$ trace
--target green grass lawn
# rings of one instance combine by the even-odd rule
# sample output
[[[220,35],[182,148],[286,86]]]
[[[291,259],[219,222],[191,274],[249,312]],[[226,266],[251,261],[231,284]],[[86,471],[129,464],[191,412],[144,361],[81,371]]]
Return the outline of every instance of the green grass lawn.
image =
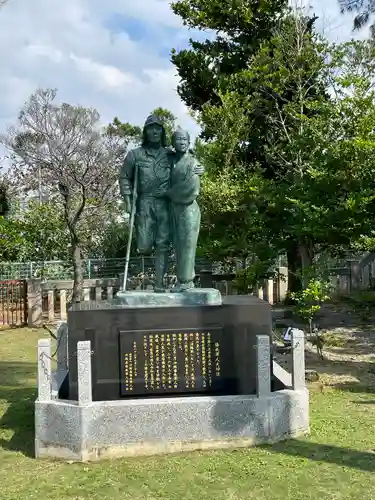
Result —
[[[375,436],[375,394],[329,390],[311,392],[311,432],[310,437],[269,446],[231,451],[198,452],[186,454],[85,464],[34,460],[33,455],[33,407],[35,396],[37,339],[45,335],[43,331],[24,329],[0,332],[0,500],[32,499],[55,500],[59,499],[144,500],[163,499],[190,500],[225,500],[248,499],[266,500],[281,499],[286,500],[375,499]]]

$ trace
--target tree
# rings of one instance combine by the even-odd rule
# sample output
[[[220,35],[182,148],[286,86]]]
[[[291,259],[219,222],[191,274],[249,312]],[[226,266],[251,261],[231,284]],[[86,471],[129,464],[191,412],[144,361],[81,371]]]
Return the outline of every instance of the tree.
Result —
[[[374,165],[373,148],[374,99],[371,84],[374,74],[371,59],[374,50],[369,42],[331,47],[313,31],[314,18],[310,19],[300,10],[279,19],[269,37],[249,60],[247,68],[223,78],[216,91],[217,98],[202,105],[197,116],[202,127],[211,138],[199,150],[208,172],[202,188],[203,232],[223,254],[245,255],[252,250],[262,262],[268,262],[279,253],[287,251],[290,276],[291,292],[298,290],[302,283],[299,279],[301,267],[309,266],[315,252],[348,248],[373,226],[373,197],[374,187],[370,172]]]
[[[16,221],[10,220],[4,217],[5,216],[0,216],[0,261],[3,262],[17,261],[20,254],[22,250],[24,244],[23,237],[23,225],[21,221]]]
[[[204,30],[211,29],[218,33],[215,39],[202,42],[190,41],[191,48],[178,52],[172,50],[172,61],[177,68],[181,80],[178,91],[185,104],[195,113],[202,129],[202,139],[215,140],[222,129],[225,135],[230,135],[228,127],[223,130],[222,123],[228,124],[228,120],[222,118],[223,97],[235,91],[238,110],[246,108],[246,114],[242,114],[242,127],[241,138],[231,146],[230,159],[237,158],[242,170],[252,175],[248,169],[262,170],[263,177],[271,179],[276,177],[281,166],[279,160],[271,159],[268,153],[269,144],[276,140],[269,126],[264,107],[268,99],[270,109],[275,103],[272,96],[264,94],[263,109],[248,105],[250,97],[258,91],[260,81],[255,76],[251,77],[249,72],[259,52],[268,46],[272,59],[272,48],[269,44],[280,24],[290,13],[286,2],[262,2],[261,7],[257,2],[239,1],[234,5],[230,2],[212,2],[183,0],[172,3],[172,7],[176,14],[180,15],[186,25]],[[294,252],[289,252],[289,258],[296,258],[298,242],[294,242]],[[306,19],[306,26],[311,30],[316,18]],[[288,93],[282,97],[287,100],[292,98],[292,90],[288,88]],[[205,112],[208,105],[212,111],[210,119]],[[236,118],[231,120],[231,126],[237,127]]]
[[[324,59],[315,55],[317,41],[312,34],[316,17],[310,18],[299,11],[294,13],[286,9],[283,3],[273,3],[269,8],[278,8],[278,14],[269,19],[270,10],[266,10],[257,16],[243,16],[244,9],[250,9],[248,2],[241,2],[227,12],[223,20],[217,12],[205,4],[202,15],[198,16],[193,8],[183,10],[181,4],[186,2],[175,2],[177,12],[200,27],[220,28],[225,34],[225,41],[220,38],[215,43],[207,41],[203,44],[191,42],[192,50],[173,53],[172,58],[183,80],[179,88],[181,97],[195,112],[203,131],[203,138],[209,141],[205,162],[212,166],[212,180],[223,173],[224,165],[230,165],[232,183],[237,182],[239,190],[245,197],[239,204],[245,212],[246,202],[253,221],[241,214],[233,234],[241,237],[235,245],[241,253],[246,251],[243,245],[245,237],[248,252],[253,251],[256,245],[263,255],[266,249],[258,237],[260,226],[268,232],[268,223],[254,223],[257,214],[262,214],[263,218],[273,210],[267,200],[256,199],[254,195],[265,181],[280,183],[290,169],[282,158],[276,153],[275,144],[281,152],[288,141],[279,123],[279,111],[290,102],[297,103],[299,93],[305,100],[317,94],[328,100],[324,86],[318,82],[318,66],[322,67]],[[288,252],[289,267],[292,271],[301,265],[299,254],[302,243],[289,237]],[[230,211],[225,218],[231,227],[235,215]],[[252,193],[251,197],[245,195],[243,187],[248,186]],[[239,40],[248,42],[244,47],[235,47]],[[201,56],[205,61],[205,69],[198,64]],[[231,60],[230,71],[223,61]],[[207,48],[216,46],[216,50],[209,53]],[[230,41],[230,50],[228,55],[225,48]],[[209,71],[211,76],[208,80],[205,72]],[[249,29],[253,35],[250,44]],[[271,244],[272,254],[276,247]],[[200,89],[196,85],[196,81],[200,82]],[[289,284],[294,286],[291,278]],[[293,126],[298,128],[294,120]],[[307,82],[306,88],[301,87]]]
[[[3,142],[13,151],[21,166],[18,170],[18,175],[22,175],[23,183],[29,187],[41,175],[43,183],[53,193],[59,196],[65,223],[69,233],[74,273],[73,301],[80,301],[82,293],[83,276],[81,260],[85,245],[90,239],[90,227],[102,223],[105,209],[117,203],[117,172],[125,151],[126,143],[119,138],[104,132],[100,127],[100,116],[96,110],[63,103],[59,105],[55,104],[56,90],[46,89],[38,89],[29,99],[20,112],[17,125],[11,127]]]
[[[17,223],[22,225],[22,239],[23,243],[17,260],[25,262],[35,261],[70,260],[71,252],[71,246],[70,235],[65,221],[62,203],[58,198],[41,204],[35,200],[29,200],[24,208],[13,209],[10,221]]]
[[[261,212],[266,221],[265,225],[271,231],[273,244],[282,252],[286,252],[288,259],[288,285],[290,291],[297,291],[302,285],[299,270],[311,265],[316,241],[306,229],[306,213],[300,220],[298,211],[292,201],[291,193],[301,184],[305,189],[305,180],[308,175],[312,149],[318,146],[311,141],[311,129],[314,125],[315,121],[330,103],[330,99],[326,89],[329,84],[329,67],[326,62],[329,50],[325,41],[314,31],[313,26],[316,19],[307,17],[303,10],[296,9],[293,13],[279,20],[273,31],[273,36],[256,54],[248,71],[241,73],[241,81],[249,80],[256,89],[248,100],[247,109],[251,109],[252,121],[251,128],[263,133],[266,139],[263,143],[261,156],[257,158],[262,164],[266,182],[263,191],[264,198],[261,202]]]
[[[68,260],[70,257],[70,237],[63,216],[62,206],[56,201],[40,204],[34,200],[30,200],[27,205],[22,207],[14,201],[13,201],[9,217],[1,219],[2,244],[1,253],[1,260],[8,262],[28,262],[58,260]]]
[[[128,146],[133,143],[137,144],[141,141],[142,129],[138,126],[131,125],[130,123],[125,123],[121,122],[119,118],[115,117],[113,121],[108,125],[106,129],[106,133],[110,136],[121,137],[126,144]]]
[[[271,35],[272,29],[287,5],[287,0],[266,0],[262,2],[258,0],[239,0],[235,3],[231,0],[178,0],[171,3],[174,13],[181,17],[185,26],[216,33],[215,39],[202,42],[190,40],[190,48],[179,51],[172,49],[172,62],[176,67],[181,80],[177,90],[184,103],[194,112],[199,112],[206,103],[219,104],[220,100],[217,91],[219,87],[225,91],[227,78],[247,68],[251,57]],[[202,131],[205,136],[210,136],[209,128]]]

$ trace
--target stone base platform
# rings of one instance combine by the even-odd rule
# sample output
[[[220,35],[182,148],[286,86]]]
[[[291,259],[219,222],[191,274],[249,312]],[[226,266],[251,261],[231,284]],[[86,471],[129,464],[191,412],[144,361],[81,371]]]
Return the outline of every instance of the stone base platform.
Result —
[[[215,305],[222,305],[222,300],[221,293],[215,289],[192,288],[183,292],[177,292],[175,293],[170,291],[159,293],[151,291],[119,291],[115,297],[114,302],[125,307],[139,308],[160,307],[173,307],[192,306]]]
[[[58,458],[67,460],[92,461],[107,458],[135,456],[208,449],[246,447],[262,443],[274,442],[307,433],[309,429],[309,405],[308,390],[284,390],[271,393],[267,396],[207,396],[135,399],[112,401],[101,401],[80,405],[76,402],[56,400],[44,401],[37,400],[35,404],[35,450],[36,458]]]

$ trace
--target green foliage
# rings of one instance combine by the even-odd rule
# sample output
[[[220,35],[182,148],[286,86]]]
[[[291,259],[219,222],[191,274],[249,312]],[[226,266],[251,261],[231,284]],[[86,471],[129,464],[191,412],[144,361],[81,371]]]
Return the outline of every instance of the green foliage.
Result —
[[[190,40],[190,48],[179,51],[172,50],[172,62],[176,67],[181,81],[178,87],[178,93],[187,106],[194,111],[201,111],[204,104],[208,102],[218,104],[220,100],[217,94],[219,87],[226,91],[227,78],[242,70],[248,66],[252,56],[269,36],[275,23],[287,4],[286,0],[265,0],[260,3],[256,0],[238,0],[234,2],[230,0],[179,0],[172,2],[171,6],[175,14],[181,18],[185,26],[202,30],[211,30],[217,34],[213,39],[208,39],[202,42],[195,40]]]
[[[260,218],[257,224],[270,228],[271,241],[283,251],[288,249],[288,242],[309,240],[309,232],[306,227],[306,210],[311,211],[311,190],[305,181],[309,176],[308,168],[313,142],[314,116],[327,106],[327,96],[313,85],[313,77],[318,74],[323,78],[325,69],[326,46],[320,42],[316,35],[312,35],[307,27],[307,20],[300,16],[283,19],[268,42],[253,57],[250,69],[245,69],[230,77],[230,90],[219,93],[220,105],[204,104],[199,121],[216,136],[207,147],[213,165],[216,158],[216,167],[209,171],[217,175],[219,169],[233,169],[241,186],[245,179],[249,182],[256,180],[256,189],[244,197],[243,204],[253,202],[250,211],[254,218]],[[314,212],[310,227],[315,228],[318,217]],[[255,136],[265,138],[265,142],[259,144]],[[296,43],[299,35],[301,39],[300,46]],[[249,91],[244,94],[244,87]]]
[[[3,216],[0,216],[0,259],[3,261],[10,261],[17,260],[22,250],[24,243],[23,234],[23,224],[19,221],[13,221],[8,219]]]
[[[312,331],[312,325],[314,320],[321,309],[323,303],[330,299],[331,293],[331,283],[319,277],[309,279],[305,287],[301,292],[295,293],[291,293],[291,297],[294,301],[296,305],[295,307],[295,311],[297,315],[308,322],[311,335]]]
[[[238,144],[246,133],[244,125],[243,112],[229,93],[221,96],[223,103],[221,108],[206,106],[200,122],[209,119],[217,123],[216,140],[208,143],[197,141],[196,148],[196,155],[205,167],[207,173],[203,176],[199,202],[202,210],[202,220],[199,244],[203,255],[214,260],[221,260],[226,257],[246,257],[255,253],[263,260],[268,261],[270,256],[276,257],[274,246],[267,241],[268,228],[260,214],[262,207],[260,200],[264,187],[264,181],[260,167],[255,164],[250,171],[237,155]]]
[[[268,279],[274,278],[276,274],[275,270],[271,268],[272,262],[268,262],[263,260],[255,259],[252,263],[245,268],[237,271],[235,279],[233,281],[233,286],[239,295],[245,295],[254,293],[257,289],[262,281]]]
[[[90,255],[99,258],[123,258],[126,256],[126,252],[129,230],[127,222],[113,220],[104,228],[100,236],[100,238]]]
[[[261,18],[264,22],[272,7],[266,3],[258,18],[251,15],[252,2],[224,3],[222,11],[215,2],[182,0],[173,4],[175,12],[180,15],[187,25],[207,29],[217,29],[226,36],[205,42],[191,42],[191,49],[173,53],[172,59],[182,80],[179,89],[182,99],[195,113],[203,131],[203,139],[197,142],[196,151],[207,172],[202,183],[202,244],[209,255],[245,255],[254,252],[261,260],[283,253],[299,262],[288,262],[290,270],[309,265],[315,251],[333,253],[340,249],[357,249],[372,246],[375,208],[375,179],[373,172],[375,145],[373,126],[375,119],[375,99],[372,84],[375,73],[375,45],[365,41],[331,45],[314,31],[314,21],[298,10],[289,13],[281,4],[274,4],[281,16],[273,15],[253,42],[235,48],[235,40],[249,40],[249,32]]]
[[[124,123],[120,121],[118,117],[115,117],[113,121],[107,126],[106,131],[108,135],[113,136],[117,136],[123,138],[127,144],[132,143],[140,143],[142,135],[142,131],[141,127],[132,125],[128,123]]]
[[[23,223],[24,239],[24,249],[20,256],[20,261],[70,260],[71,245],[69,233],[64,217],[61,205],[60,205],[57,200],[40,204],[34,201],[30,201],[22,214],[19,214]]]
[[[23,210],[13,202],[10,218],[1,217],[1,260],[8,262],[16,261],[21,262],[59,260],[68,260],[70,257],[70,240],[69,235],[63,215],[61,207],[56,201],[40,204],[31,200]]]
[[[221,34],[213,41],[191,42],[191,48],[171,55],[182,80],[178,90],[185,103],[194,111],[207,142],[198,141],[196,145],[197,155],[205,166],[207,172],[202,184],[202,238],[208,254],[256,254],[260,259],[275,257],[297,239],[293,232],[296,211],[289,193],[294,178],[296,158],[294,140],[290,140],[286,126],[281,124],[280,109],[287,103],[296,101],[298,82],[309,80],[299,94],[306,96],[306,89],[313,88],[316,95],[321,91],[313,86],[318,67],[324,65],[324,54],[317,55],[317,40],[311,34],[312,21],[301,16],[290,16],[285,2],[264,2],[255,15],[255,3],[240,1],[235,4],[212,2],[184,0],[171,5],[188,26],[219,30]],[[297,112],[295,117],[289,119],[290,134],[299,131],[301,120]],[[309,150],[305,141],[300,141],[298,153]],[[303,41],[298,58],[295,53],[297,40]],[[293,159],[280,157],[280,153],[288,149]],[[289,196],[290,201],[286,211],[284,205]]]

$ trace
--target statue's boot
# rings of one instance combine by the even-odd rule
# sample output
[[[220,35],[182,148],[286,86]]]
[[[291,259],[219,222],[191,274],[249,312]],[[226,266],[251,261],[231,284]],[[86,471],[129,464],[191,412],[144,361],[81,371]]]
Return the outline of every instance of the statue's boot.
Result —
[[[167,271],[168,261],[168,252],[161,252],[156,254],[155,261],[155,283],[154,292],[160,293],[165,292],[164,277]]]
[[[193,288],[195,288],[194,282],[192,281],[188,281],[190,282],[181,283],[180,287],[181,291],[184,291],[189,290]]]
[[[191,281],[182,283],[179,282],[176,287],[174,287],[171,291],[174,293],[182,293],[185,291],[191,290],[191,289],[195,288],[195,286],[193,281]]]

